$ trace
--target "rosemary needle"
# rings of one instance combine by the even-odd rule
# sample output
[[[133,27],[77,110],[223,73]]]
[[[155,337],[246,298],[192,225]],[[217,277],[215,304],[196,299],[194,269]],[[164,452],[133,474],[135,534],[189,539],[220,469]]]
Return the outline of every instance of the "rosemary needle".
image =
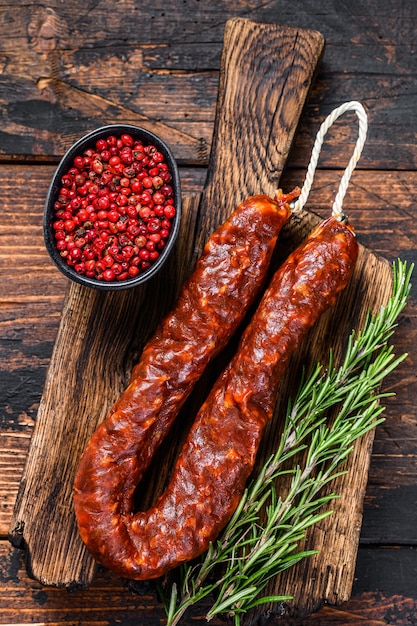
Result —
[[[261,603],[290,601],[288,596],[259,596],[270,579],[316,552],[299,550],[299,543],[305,539],[307,529],[332,513],[324,507],[338,495],[333,493],[322,495],[323,488],[343,472],[339,468],[352,450],[354,441],[383,421],[380,400],[394,394],[378,392],[382,380],[406,358],[406,354],[396,357],[388,341],[394,333],[398,318],[407,303],[413,266],[399,260],[393,266],[393,290],[387,305],[374,315],[368,314],[362,331],[351,333],[342,363],[336,368],[330,353],[327,369],[318,363],[302,383],[294,399],[289,403],[285,423],[278,448],[247,487],[234,514],[218,539],[196,562],[184,564],[179,569],[179,582],[172,585],[169,598],[159,589],[167,615],[167,626],[175,626],[189,607],[212,593],[215,599],[206,616],[207,620],[221,614],[234,618],[235,626],[240,626],[242,614]],[[285,476],[288,485],[284,494],[277,493],[277,479]],[[289,466],[289,461],[304,450],[302,465]],[[328,416],[332,410],[332,421],[328,424]]]

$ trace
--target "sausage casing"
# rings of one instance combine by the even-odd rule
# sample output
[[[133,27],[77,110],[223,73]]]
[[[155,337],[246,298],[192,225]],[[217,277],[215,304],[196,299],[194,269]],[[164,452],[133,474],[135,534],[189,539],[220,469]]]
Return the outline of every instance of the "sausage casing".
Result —
[[[110,430],[101,431],[83,462],[82,480],[78,479],[77,511],[81,534],[97,560],[124,577],[142,579],[158,577],[185,560],[193,559],[207,548],[228,521],[236,507],[253,466],[263,429],[273,413],[278,384],[292,354],[319,316],[334,303],[338,294],[346,285],[352,273],[358,253],[357,242],[349,227],[331,218],[315,228],[311,235],[283,264],[275,274],[241,340],[235,355],[218,379],[201,408],[189,433],[166,490],[149,510],[132,514],[131,492],[124,485],[129,484],[132,490],[138,473],[137,446],[133,440],[123,454],[118,448],[116,428],[124,429],[124,425],[116,422]],[[98,454],[98,446],[104,446],[107,452]],[[114,459],[115,446],[118,453]]]
[[[97,560],[110,568],[121,561],[127,566],[120,569],[124,576],[144,573],[147,578],[160,570],[145,570],[129,551],[133,547],[129,539],[133,494],[160,443],[167,434],[181,407],[210,360],[224,347],[239,325],[263,284],[278,234],[290,215],[289,202],[300,193],[296,190],[286,195],[279,191],[273,200],[265,195],[254,196],[241,203],[227,221],[216,230],[207,243],[193,273],[183,287],[172,311],[167,315],[145,347],[138,363],[133,370],[129,385],[92,437],[81,459],[75,479],[74,506],[80,533],[89,550]]]

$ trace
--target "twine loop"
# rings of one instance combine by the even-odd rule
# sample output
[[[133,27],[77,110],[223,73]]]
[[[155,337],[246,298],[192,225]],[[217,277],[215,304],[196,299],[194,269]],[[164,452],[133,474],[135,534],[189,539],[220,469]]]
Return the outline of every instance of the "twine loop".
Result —
[[[345,103],[332,111],[321,125],[316,137],[305,179],[300,195],[291,207],[293,213],[299,213],[303,208],[309,195],[325,135],[336,119],[342,115],[347,111],[354,111],[358,117],[359,123],[359,130],[358,137],[355,148],[350,160],[341,180],[337,194],[332,207],[332,216],[342,222],[345,218],[342,208],[343,202],[350,180],[352,174],[361,155],[366,139],[368,123],[367,122],[367,115],[363,106],[359,101],[351,101]]]

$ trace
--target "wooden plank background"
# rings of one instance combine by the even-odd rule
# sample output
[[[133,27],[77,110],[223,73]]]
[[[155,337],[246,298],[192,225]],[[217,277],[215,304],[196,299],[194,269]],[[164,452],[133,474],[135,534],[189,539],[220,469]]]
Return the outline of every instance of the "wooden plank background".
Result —
[[[366,147],[344,203],[357,228],[360,242],[391,261],[399,257],[416,262],[417,126],[415,49],[417,6],[414,0],[366,0],[356,3],[334,3],[329,0],[258,3],[253,0],[204,3],[193,0],[176,3],[125,0],[117,3],[117,13],[109,0],[38,5],[0,0],[0,199],[1,304],[0,313],[0,624],[28,622],[106,624],[132,620],[152,624],[164,616],[153,595],[132,596],[117,578],[103,572],[86,595],[68,595],[66,591],[44,589],[27,577],[20,552],[10,547],[6,536],[59,321],[66,284],[47,259],[40,231],[43,202],[52,172],[66,145],[87,130],[105,122],[120,121],[168,125],[176,135],[174,151],[180,159],[184,193],[202,190],[212,137],[221,47],[225,21],[235,15],[319,30],[326,38],[325,54],[282,183],[285,189],[302,182],[318,124],[336,106],[345,100],[360,99],[368,109],[370,128]],[[417,619],[416,549],[417,477],[416,416],[417,395],[415,365],[417,293],[414,285],[408,309],[402,317],[396,336],[397,350],[410,352],[407,362],[386,383],[398,395],[387,402],[386,422],[377,430],[370,471],[353,598],[340,608],[325,607],[315,615],[291,622],[301,624],[409,624]],[[349,140],[350,125],[342,119],[326,141],[308,208],[326,216],[346,161],[340,146]],[[192,614],[188,623],[194,623],[199,614]]]

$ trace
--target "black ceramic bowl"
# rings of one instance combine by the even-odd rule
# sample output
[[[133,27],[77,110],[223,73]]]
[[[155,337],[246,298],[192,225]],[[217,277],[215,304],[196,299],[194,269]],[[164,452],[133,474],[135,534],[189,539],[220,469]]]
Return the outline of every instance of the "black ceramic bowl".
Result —
[[[94,288],[104,290],[119,290],[137,286],[148,280],[158,272],[166,261],[173,247],[178,235],[181,216],[181,195],[179,174],[177,165],[169,147],[155,134],[145,129],[133,125],[115,124],[101,127],[89,133],[72,145],[60,162],[51,181],[46,200],[44,210],[43,229],[46,248],[53,262],[64,275],[75,282]],[[165,245],[158,258],[150,267],[140,272],[137,276],[120,280],[105,281],[79,274],[62,258],[56,246],[55,233],[52,224],[56,218],[54,205],[57,200],[63,175],[71,168],[75,157],[82,154],[87,148],[95,148],[96,141],[101,138],[106,138],[111,135],[118,137],[125,133],[131,135],[134,140],[139,140],[145,145],[153,145],[163,154],[172,177],[170,184],[173,189],[176,212],[170,233]]]

